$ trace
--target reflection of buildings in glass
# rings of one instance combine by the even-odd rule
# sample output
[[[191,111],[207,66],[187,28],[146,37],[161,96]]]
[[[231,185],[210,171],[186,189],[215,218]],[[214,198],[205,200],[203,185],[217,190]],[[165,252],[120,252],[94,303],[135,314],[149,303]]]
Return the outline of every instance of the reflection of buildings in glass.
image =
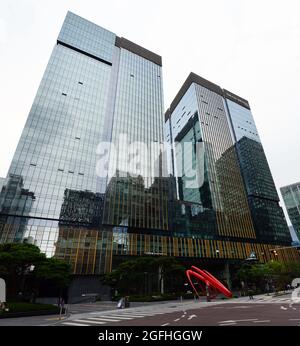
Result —
[[[287,211],[295,232],[299,240],[300,240],[300,183],[293,183],[295,184],[288,185],[280,188],[281,192]]]
[[[29,215],[35,201],[35,197],[34,193],[24,188],[23,179],[20,175],[9,174],[8,178],[3,181],[3,183],[0,195],[0,218],[1,222],[0,231],[0,242],[13,241],[22,241],[26,228],[27,222],[27,218],[14,218],[14,216],[21,215],[25,217]],[[14,219],[15,221],[14,226],[8,226]]]
[[[251,138],[244,136],[239,139],[236,143],[236,148],[243,177],[246,188],[248,199],[257,236],[264,241],[290,243],[290,236],[283,211],[279,204],[279,199],[267,160],[262,146],[260,142]]]
[[[96,171],[101,155],[98,144],[104,141],[117,145],[120,134],[126,134],[129,143],[140,142],[149,148],[152,143],[163,143],[163,117],[162,66],[161,57],[70,12],[66,17],[34,101],[9,170],[9,175],[22,176],[24,195],[29,200],[24,204],[6,204],[6,212],[13,216],[5,220],[5,229],[11,229],[19,223],[26,222],[25,236],[32,240],[46,253],[68,261],[73,265],[74,274],[92,275],[110,271],[117,262],[127,256],[142,256],[146,254],[161,254],[183,258],[202,259],[215,259],[218,247],[218,258],[226,261],[231,259],[242,260],[249,256],[249,249],[261,254],[270,244],[253,241],[254,232],[251,228],[250,210],[246,209],[244,218],[225,215],[224,209],[231,211],[233,207],[222,194],[227,191],[232,198],[237,198],[236,192],[244,188],[240,178],[236,179],[236,159],[230,156],[228,163],[222,163],[222,155],[233,146],[235,141],[229,119],[230,102],[226,105],[225,97],[234,103],[231,107],[233,128],[243,131],[246,127],[240,123],[244,118],[251,122],[248,112],[235,107],[236,102],[248,106],[230,93],[198,76],[191,75],[175,98],[166,116],[166,140],[172,145],[167,163],[171,173],[170,180],[164,173],[164,158],[150,152],[140,168],[148,170],[158,168],[159,173],[157,177],[117,175],[107,181],[105,173],[100,178]],[[189,135],[193,138],[189,153],[191,160],[186,160],[188,174],[184,176],[178,175],[180,156],[179,146],[174,145],[175,137],[181,144],[189,141]],[[198,188],[194,189],[187,185],[195,163]],[[121,145],[119,153],[122,162],[126,168],[128,145]],[[245,208],[247,199],[245,194],[241,207]],[[110,157],[107,166],[115,159]]]
[[[72,224],[90,227],[98,227],[101,223],[103,210],[103,206],[104,194],[96,193],[89,191],[85,191],[66,189],[64,195],[64,200],[62,205],[59,219],[60,219],[59,225]]]
[[[72,13],[68,12],[55,45],[23,131],[8,173],[22,175],[24,188],[34,192],[35,200],[29,214],[23,210],[13,209],[13,205],[7,206],[10,214],[20,216],[19,220],[26,220],[28,227],[27,235],[34,238],[39,247],[48,254],[59,253],[61,258],[67,258],[74,266],[74,273],[96,273],[111,270],[112,235],[116,226],[130,224],[134,227],[167,227],[166,217],[167,213],[165,200],[159,196],[161,187],[154,184],[153,178],[144,180],[142,185],[134,179],[125,185],[135,200],[124,202],[124,207],[114,210],[113,223],[109,226],[101,226],[102,210],[99,205],[103,201],[107,183],[105,177],[99,177],[96,171],[99,157],[97,149],[99,143],[104,141],[117,143],[120,134],[126,134],[130,142],[138,141],[149,145],[153,142],[162,143],[163,137],[162,123],[163,119],[163,106],[161,68],[161,57]],[[13,227],[19,221],[12,217],[6,227]],[[55,251],[54,244],[62,244],[64,238],[66,244]],[[116,190],[122,190],[118,181]],[[155,219],[155,213],[162,215]],[[157,203],[165,203],[161,208]],[[149,162],[153,159],[150,152]],[[122,193],[125,199],[128,193]],[[84,263],[88,257],[88,265]],[[118,206],[118,201],[112,201]]]
[[[181,171],[182,175],[177,177],[178,196],[178,200],[174,199],[171,203],[170,211],[173,215],[172,220],[174,234],[180,234],[186,236],[190,236],[194,234],[199,237],[203,237],[212,236],[215,232],[215,210],[213,209],[212,202],[211,192],[208,175],[207,151],[211,149],[210,143],[204,143],[201,136],[198,115],[196,111],[178,133],[175,138],[175,158],[177,173]]]
[[[0,193],[1,195],[2,188],[5,184],[6,182],[6,178],[4,178],[0,177]]]
[[[232,235],[231,231],[232,227],[243,227],[242,231],[245,237],[253,237],[252,233],[253,225],[249,222],[248,227],[239,226],[244,224],[245,220],[249,220],[250,216],[249,209],[246,197],[246,193],[243,182],[237,159],[236,151],[234,146],[232,146],[223,153],[216,163],[216,171],[220,197],[222,208],[222,212],[221,216],[223,220],[225,229],[229,231]]]
[[[275,186],[260,141],[248,102],[236,95],[196,75],[191,73],[179,91],[165,115],[165,130],[167,142],[174,143],[173,150],[169,150],[169,157],[168,166],[176,178],[177,184],[178,198],[184,203],[191,202],[198,203],[200,212],[203,202],[203,195],[207,196],[211,195],[212,208],[216,215],[215,221],[219,237],[234,237],[281,244],[289,244],[290,238],[282,210],[279,205]],[[180,145],[187,140],[195,145],[197,141],[201,143],[202,149],[198,153],[194,150],[188,170],[197,167],[198,181],[202,182],[207,179],[208,184],[205,193],[201,194],[199,187],[190,192],[185,183],[188,179],[184,174],[180,176],[178,167],[185,158],[185,154],[180,151]],[[199,223],[199,235],[203,229],[203,224]],[[181,206],[181,210],[185,210],[185,206]]]
[[[194,74],[190,75],[178,93],[166,114],[166,119],[168,123],[168,129],[172,139],[181,142],[192,142],[192,154],[178,151],[177,146],[182,143],[175,143],[175,152],[173,156],[174,168],[174,175],[178,177],[179,184],[179,199],[197,203],[206,211],[207,222],[213,222],[215,226],[198,223],[199,234],[205,233],[205,229],[216,229],[219,235],[254,239],[255,235],[242,179],[235,153],[226,155],[234,143],[224,104],[223,92],[221,88]],[[186,175],[192,169],[196,169],[198,188],[188,188]],[[188,154],[193,160],[187,160],[189,164],[184,164],[184,171],[182,177],[178,176],[178,167]],[[227,195],[235,199],[230,200]],[[198,143],[198,152],[195,148]]]
[[[168,229],[167,201],[168,199],[168,178],[158,177],[154,178],[153,182],[147,189],[144,184],[144,178],[140,175],[135,177],[127,173],[117,172],[116,176],[111,178],[107,187],[103,224],[114,225],[120,225],[127,226],[131,228]]]

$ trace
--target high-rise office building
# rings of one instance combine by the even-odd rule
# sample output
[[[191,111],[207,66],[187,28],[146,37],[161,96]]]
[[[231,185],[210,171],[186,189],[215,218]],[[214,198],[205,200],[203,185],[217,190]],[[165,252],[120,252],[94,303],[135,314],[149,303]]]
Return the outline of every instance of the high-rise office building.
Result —
[[[193,74],[187,80],[167,112],[165,126],[163,114],[162,61],[160,56],[68,11],[36,95],[0,195],[0,242],[20,242],[26,240],[38,246],[49,256],[55,256],[72,264],[75,283],[72,287],[72,296],[100,290],[98,275],[108,272],[121,261],[130,257],[147,255],[172,256],[194,263],[199,261],[224,267],[224,263],[235,263],[245,259],[254,251],[262,262],[273,258],[269,250],[277,244],[286,244],[290,242],[270,171],[262,149],[247,101],[240,98]],[[163,151],[164,131],[167,143],[172,145],[172,153],[167,162]],[[279,253],[280,260],[295,259],[298,254],[288,249],[284,256]],[[184,174],[179,174],[181,162],[185,168]],[[187,152],[181,149],[185,144]],[[195,169],[197,179],[193,179]],[[167,165],[171,176],[166,172]]]
[[[300,240],[300,183],[296,183],[294,184],[288,185],[280,188],[281,192],[287,211],[295,232],[299,240]]]
[[[270,258],[270,249],[277,245],[290,245],[291,239],[268,164],[261,143],[248,102],[242,98],[206,80],[191,72],[165,114],[165,126],[166,140],[170,144],[168,166],[175,180],[177,198],[173,202],[173,234],[187,235],[193,239],[209,239],[213,245],[204,253],[204,257],[210,252],[215,257],[234,258],[236,251],[242,250],[245,259],[254,251],[257,257],[263,261]]]
[[[152,250],[152,235],[140,240],[139,235],[146,230],[167,232],[168,222],[166,177],[162,179],[163,168],[159,146],[163,141],[163,116],[162,61],[160,56],[132,42],[98,26],[68,11],[39,87],[7,175],[7,181],[1,192],[0,227],[0,242],[20,241],[30,237],[49,256],[55,255],[72,263],[75,274],[98,274],[112,270],[112,253],[137,254]],[[136,155],[140,149],[139,155],[147,159],[143,162],[137,162],[135,176],[128,177],[126,155]],[[102,162],[107,150],[104,143],[113,143],[115,151],[109,150],[106,161]],[[118,163],[116,173],[110,176],[107,172],[114,163]],[[157,169],[158,175],[143,174],[145,170]],[[159,144],[151,151],[146,149],[152,143]],[[137,249],[142,241],[148,243],[141,250]],[[136,148],[129,147],[133,143],[144,143]]]

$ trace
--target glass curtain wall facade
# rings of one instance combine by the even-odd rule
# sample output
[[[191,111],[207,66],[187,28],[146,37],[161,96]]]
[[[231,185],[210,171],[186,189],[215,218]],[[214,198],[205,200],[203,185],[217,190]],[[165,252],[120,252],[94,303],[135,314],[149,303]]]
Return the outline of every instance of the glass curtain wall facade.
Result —
[[[300,238],[300,183],[296,183],[287,186],[281,187],[281,193],[288,213],[289,217],[294,229],[299,240]]]
[[[20,242],[26,240],[38,246],[49,256],[54,256],[71,262],[75,274],[98,274],[112,270],[113,250],[131,254],[137,243],[137,234],[146,230],[164,232],[168,231],[168,195],[166,178],[162,179],[162,162],[158,150],[149,152],[143,168],[157,168],[160,174],[154,178],[138,174],[131,176],[126,175],[125,147],[119,144],[119,134],[127,135],[128,145],[135,141],[147,144],[154,142],[160,144],[163,140],[163,105],[161,57],[72,13],[68,12],[39,87],[15,153],[0,195],[0,242]],[[122,162],[125,173],[118,171],[112,178],[106,174],[105,167],[97,167],[102,154],[98,145],[103,142],[112,142],[120,152],[119,157],[109,156],[108,161],[118,160]],[[145,252],[150,251],[146,245]]]
[[[245,137],[236,139],[234,132],[240,121],[231,123],[223,89],[198,77],[190,77],[165,116],[165,126],[163,120],[162,63],[160,56],[72,13],[68,12],[39,87],[6,178],[1,182],[0,207],[0,243],[25,241],[38,245],[49,256],[55,256],[72,264],[74,275],[97,275],[111,271],[115,264],[129,256],[160,255],[196,260],[243,260],[254,250],[264,262],[270,258],[269,250],[272,245],[261,240],[249,204],[249,192],[245,186],[247,179],[240,168],[242,159],[248,161],[245,155],[240,158],[234,144]],[[258,201],[271,200],[277,202],[270,183]],[[171,154],[166,161],[162,151],[164,131]],[[129,174],[131,161],[127,159],[136,156],[142,158],[134,167],[134,174]],[[285,260],[295,259],[298,253],[288,250],[280,259]],[[109,143],[115,147],[115,151],[103,149],[98,143]],[[185,175],[179,176],[181,158],[187,167]],[[180,148],[187,144],[187,156]],[[249,185],[256,189],[255,182],[249,180]],[[105,165],[98,164],[105,155]],[[113,175],[108,174],[118,163]],[[196,169],[196,189],[193,176]],[[267,179],[262,175],[261,184]],[[167,167],[171,175],[166,174]]]
[[[247,101],[227,91],[195,74],[191,73],[185,82],[165,114],[165,126],[166,140],[169,145],[168,167],[176,182],[176,197],[174,201],[172,230],[176,234],[188,234],[196,239],[213,239],[220,242],[219,247],[227,248],[226,241],[237,241],[247,243],[254,247],[256,243],[289,245],[291,240],[288,229],[272,177],[249,106]],[[192,165],[186,165],[184,161],[185,157],[191,158]],[[195,186],[191,187],[191,181],[196,182]],[[218,255],[224,250],[220,250],[217,245]],[[186,146],[186,142],[190,142],[190,147]]]

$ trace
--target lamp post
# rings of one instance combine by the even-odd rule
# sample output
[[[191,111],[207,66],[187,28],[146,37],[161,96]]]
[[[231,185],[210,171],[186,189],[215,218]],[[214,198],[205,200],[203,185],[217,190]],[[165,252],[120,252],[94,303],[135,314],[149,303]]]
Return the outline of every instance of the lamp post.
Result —
[[[147,293],[147,276],[148,272],[144,272],[145,278],[145,296]]]

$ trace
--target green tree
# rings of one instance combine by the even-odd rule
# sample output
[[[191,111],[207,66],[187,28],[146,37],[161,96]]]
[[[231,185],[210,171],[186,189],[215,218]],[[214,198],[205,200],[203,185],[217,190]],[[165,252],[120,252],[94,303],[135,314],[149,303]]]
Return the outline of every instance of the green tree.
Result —
[[[3,277],[7,283],[8,299],[19,297],[18,293],[22,291],[22,296],[19,298],[26,298],[33,293],[37,293],[39,285],[42,281],[53,284],[56,287],[61,291],[69,284],[71,277],[71,266],[67,263],[61,260],[54,258],[46,258],[45,254],[41,253],[39,248],[35,245],[23,243],[8,243],[0,245],[0,277]]]
[[[103,280],[104,283],[109,285],[118,290],[119,294],[143,294],[157,292],[161,293],[161,289],[162,285],[160,280],[163,280],[164,284],[164,291],[173,291],[178,287],[182,288],[184,277],[184,268],[175,258],[169,257],[140,257],[131,260],[122,262],[110,273],[104,275]]]
[[[35,277],[39,283],[41,281],[49,282],[59,289],[60,294],[58,295],[62,296],[62,290],[68,286],[71,280],[71,265],[64,261],[54,258],[47,258],[40,263],[36,268],[34,272]]]
[[[0,244],[0,276],[4,278],[7,282],[7,291],[8,297],[16,296],[20,292],[24,293],[25,284],[26,276],[34,267],[46,259],[45,255],[41,253],[38,247],[34,245],[30,244],[18,243],[6,243],[4,244]]]

